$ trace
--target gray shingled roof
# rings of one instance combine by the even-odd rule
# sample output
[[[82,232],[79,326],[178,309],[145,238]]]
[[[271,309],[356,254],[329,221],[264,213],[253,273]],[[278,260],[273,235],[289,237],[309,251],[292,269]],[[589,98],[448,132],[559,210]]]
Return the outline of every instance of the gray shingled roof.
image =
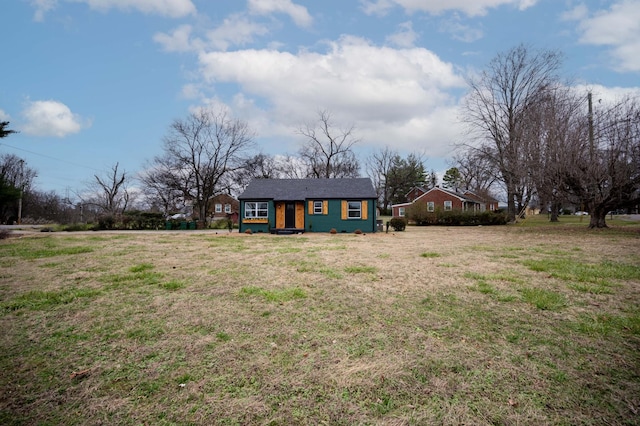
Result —
[[[279,201],[290,201],[310,199],[321,199],[378,198],[369,178],[343,178],[339,179],[253,179],[238,199],[271,199]]]

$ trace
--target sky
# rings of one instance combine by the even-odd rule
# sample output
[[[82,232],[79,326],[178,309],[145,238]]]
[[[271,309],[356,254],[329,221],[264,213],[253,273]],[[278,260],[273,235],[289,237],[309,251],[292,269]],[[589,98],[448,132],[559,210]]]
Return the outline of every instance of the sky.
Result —
[[[295,155],[304,140],[295,130],[315,120],[320,110],[329,111],[337,129],[354,126],[354,134],[360,141],[354,149],[361,160],[386,146],[404,155],[420,153],[427,169],[442,175],[449,166],[455,146],[466,141],[459,105],[467,92],[467,78],[482,70],[497,55],[522,43],[534,49],[553,49],[564,53],[563,74],[578,90],[593,91],[595,98],[614,98],[640,92],[640,0],[94,0],[5,0],[2,7],[0,85],[0,121],[10,121],[9,128],[20,132],[0,140],[0,154],[16,154],[38,173],[34,185],[39,191],[54,191],[63,196],[82,190],[96,175],[105,176],[116,163],[132,178],[162,152],[162,142],[172,122],[203,106],[225,110],[232,116],[247,122],[255,134],[255,153]]]

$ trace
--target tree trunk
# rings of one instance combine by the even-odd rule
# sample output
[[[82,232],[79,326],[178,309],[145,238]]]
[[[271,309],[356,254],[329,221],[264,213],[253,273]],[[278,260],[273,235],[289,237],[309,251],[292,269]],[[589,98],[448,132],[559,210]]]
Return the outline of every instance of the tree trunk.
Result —
[[[550,221],[551,222],[559,222],[559,218],[558,215],[559,211],[559,207],[558,203],[555,202],[551,204]]]
[[[515,222],[517,213],[516,210],[515,195],[515,191],[514,191],[509,188],[507,188],[507,220],[512,223]]]
[[[606,221],[606,216],[607,212],[606,209],[599,207],[594,208],[590,209],[590,218],[589,229],[599,228],[608,228]]]

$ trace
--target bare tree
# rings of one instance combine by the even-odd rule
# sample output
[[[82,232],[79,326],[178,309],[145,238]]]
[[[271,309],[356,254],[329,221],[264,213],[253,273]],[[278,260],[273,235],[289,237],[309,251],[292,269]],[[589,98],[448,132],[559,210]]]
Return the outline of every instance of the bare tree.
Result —
[[[573,149],[568,151],[571,156],[567,162],[572,166],[567,169],[566,181],[569,190],[580,199],[584,201],[590,214],[590,228],[606,228],[606,216],[609,211],[620,208],[636,208],[640,200],[640,106],[637,99],[626,98],[605,110],[596,114],[592,114],[590,101],[588,115],[584,128],[588,128],[587,137],[577,141]]]
[[[392,150],[387,146],[380,150],[374,152],[366,159],[367,170],[367,174],[372,181],[376,190],[381,208],[381,210],[387,212],[391,203],[391,196],[389,176],[394,163],[393,162],[394,158],[398,155],[397,151]]]
[[[308,177],[308,170],[307,165],[304,160],[299,157],[288,155],[279,158],[278,162],[279,168],[283,178],[294,179],[299,179]]]
[[[306,142],[300,150],[299,155],[308,167],[307,176],[314,178],[334,178],[355,177],[359,176],[359,164],[352,149],[352,147],[360,141],[354,137],[354,126],[338,130],[332,125],[331,114],[324,110],[318,113],[318,120],[312,124],[306,124],[298,129],[298,133],[306,138]]]
[[[94,175],[95,180],[89,184],[89,198],[84,200],[84,204],[92,205],[100,209],[104,214],[113,215],[120,215],[126,210],[130,199],[130,194],[127,187],[127,175],[125,171],[119,171],[119,163],[116,163],[105,176]]]
[[[243,160],[241,166],[234,174],[233,178],[235,190],[239,192],[248,185],[251,180],[256,179],[271,179],[282,178],[284,175],[283,169],[284,165],[281,161],[282,158],[262,153],[260,153]]]
[[[574,167],[571,163],[571,150],[579,148],[580,141],[584,140],[585,128],[583,121],[584,115],[582,111],[584,103],[571,88],[564,86],[559,86],[552,90],[548,90],[530,110],[530,124],[528,132],[530,143],[528,151],[528,165],[527,169],[532,179],[541,210],[550,212],[550,221],[558,221],[558,216],[562,203],[568,200],[564,179],[568,168]]]
[[[188,188],[185,184],[190,181],[182,169],[170,155],[159,156],[154,158],[153,163],[149,164],[145,170],[139,174],[138,178],[142,184],[144,197],[148,205],[156,206],[165,214],[175,213],[176,211],[181,210],[185,207],[185,195],[188,194]]]
[[[491,159],[486,157],[481,150],[473,149],[468,149],[462,152],[457,152],[452,159],[452,166],[458,170],[460,179],[459,185],[465,189],[470,190],[478,194],[490,194],[497,178],[495,169],[492,164]]]
[[[176,120],[172,123],[169,133],[164,140],[164,159],[174,180],[173,185],[184,189],[186,198],[192,199],[200,220],[205,220],[210,199],[219,193],[228,192],[231,187],[233,172],[242,167],[242,161],[247,150],[253,146],[253,134],[246,122],[229,117],[226,111],[203,108],[190,114],[185,120]]]
[[[561,55],[554,51],[535,51],[522,44],[506,52],[497,55],[480,75],[469,79],[470,92],[466,100],[464,120],[469,124],[473,134],[481,143],[480,150],[498,171],[506,190],[508,210],[508,218],[515,221],[516,211],[526,206],[532,194],[533,184],[527,168],[527,153],[529,146],[530,109],[552,88],[556,85],[558,78],[556,74],[561,65]]]

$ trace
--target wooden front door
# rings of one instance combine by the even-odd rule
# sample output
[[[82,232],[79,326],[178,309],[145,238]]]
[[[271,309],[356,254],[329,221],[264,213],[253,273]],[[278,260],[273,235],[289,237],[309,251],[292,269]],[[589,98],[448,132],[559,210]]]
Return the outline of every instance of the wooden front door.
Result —
[[[286,202],[285,207],[285,228],[295,228],[296,226],[296,203],[294,202]]]

